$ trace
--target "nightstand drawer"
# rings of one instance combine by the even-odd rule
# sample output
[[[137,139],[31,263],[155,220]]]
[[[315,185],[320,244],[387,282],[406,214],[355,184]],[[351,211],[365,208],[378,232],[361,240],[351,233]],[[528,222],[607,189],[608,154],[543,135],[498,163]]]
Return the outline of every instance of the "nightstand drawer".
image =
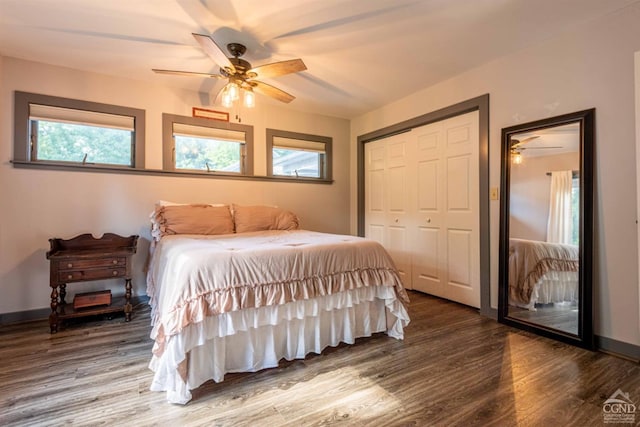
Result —
[[[95,269],[79,270],[60,272],[58,274],[58,282],[63,283],[74,281],[81,281],[103,279],[122,277],[126,276],[126,268],[114,267],[116,268],[107,268]]]
[[[126,257],[112,257],[114,258],[94,259],[90,259],[78,260],[76,259],[67,261],[63,260],[58,261],[58,266],[59,270],[79,270],[87,268],[105,267],[116,266],[125,266],[126,262]]]

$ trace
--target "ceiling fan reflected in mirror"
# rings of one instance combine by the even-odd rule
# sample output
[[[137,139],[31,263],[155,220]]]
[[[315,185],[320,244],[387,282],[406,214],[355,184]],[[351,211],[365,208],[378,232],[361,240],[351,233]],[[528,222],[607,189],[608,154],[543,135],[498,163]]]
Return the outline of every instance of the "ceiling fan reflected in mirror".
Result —
[[[288,103],[295,99],[294,96],[280,89],[256,79],[275,77],[307,70],[306,66],[301,59],[295,59],[272,63],[254,67],[247,61],[241,58],[246,51],[246,47],[239,43],[227,43],[227,49],[231,57],[227,56],[214,40],[210,36],[193,33],[194,37],[204,51],[220,68],[220,74],[215,74],[196,72],[158,69],[152,69],[155,73],[185,76],[204,77],[220,79],[227,79],[227,83],[220,91],[216,98],[220,96],[222,105],[228,108],[243,95],[243,105],[250,108],[256,105],[254,91],[273,98],[282,102]]]
[[[539,138],[539,135],[533,135],[535,136],[528,137],[520,140],[516,139],[511,139],[512,143],[511,150],[519,150],[542,149],[557,149],[564,148],[561,146],[550,146],[546,145],[534,146],[524,146],[535,139]]]
[[[513,163],[517,164],[521,164],[523,160],[522,156],[522,152],[526,150],[539,150],[556,149],[560,149],[564,147],[560,146],[546,146],[542,145],[538,146],[525,146],[530,142],[540,137],[539,135],[535,135],[520,139],[511,138],[511,153],[513,157]]]
[[[511,141],[512,141],[512,145],[511,147],[512,149],[516,149],[522,145],[523,145],[535,139],[539,138],[539,136],[538,135],[535,135],[521,139],[516,139],[512,138]]]

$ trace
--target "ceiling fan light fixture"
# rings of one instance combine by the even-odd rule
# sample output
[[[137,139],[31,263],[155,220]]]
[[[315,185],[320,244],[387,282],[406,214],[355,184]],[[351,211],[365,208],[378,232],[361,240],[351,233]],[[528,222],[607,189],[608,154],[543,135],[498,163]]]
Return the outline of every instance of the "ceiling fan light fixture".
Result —
[[[248,108],[252,108],[255,107],[255,95],[251,87],[242,87],[234,82],[228,82],[224,87],[221,92],[221,103],[223,107],[228,108],[233,107],[234,103],[240,99],[240,94],[242,91],[243,101],[243,105]]]
[[[522,164],[523,160],[522,156],[520,152],[514,152],[512,157],[513,163],[517,165]]]
[[[252,108],[255,107],[255,95],[252,90],[252,89],[248,88],[250,89],[245,89],[244,94],[244,106],[248,108]]]
[[[231,97],[233,101],[235,101],[239,99],[239,94],[240,90],[238,86],[235,82],[232,82],[228,84],[228,90]]]
[[[230,108],[233,104],[233,99],[227,85],[223,90],[221,96],[221,104],[226,108]]]

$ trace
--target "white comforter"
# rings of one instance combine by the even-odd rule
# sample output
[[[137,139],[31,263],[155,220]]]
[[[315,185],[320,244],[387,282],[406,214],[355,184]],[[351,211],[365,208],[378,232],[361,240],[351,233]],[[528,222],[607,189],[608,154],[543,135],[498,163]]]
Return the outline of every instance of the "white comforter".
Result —
[[[288,359],[303,357],[310,352],[320,352],[324,347],[342,342],[352,343],[356,337],[383,331],[398,339],[403,338],[403,328],[410,322],[404,305],[409,301],[392,262],[386,251],[377,242],[357,237],[296,230],[292,231],[272,231],[216,236],[165,236],[158,242],[150,262],[147,283],[152,309],[152,337],[155,341],[150,367],[155,373],[152,390],[167,390],[169,402],[184,403],[191,398],[189,391],[208,379],[222,380],[225,372],[252,371],[275,365],[282,356]],[[264,341],[265,337],[277,337],[277,346],[270,342],[268,352],[255,346],[255,339]],[[232,353],[229,349],[229,342],[221,342],[226,336],[238,349],[232,361],[219,360]],[[241,342],[235,337],[240,331],[243,338]]]

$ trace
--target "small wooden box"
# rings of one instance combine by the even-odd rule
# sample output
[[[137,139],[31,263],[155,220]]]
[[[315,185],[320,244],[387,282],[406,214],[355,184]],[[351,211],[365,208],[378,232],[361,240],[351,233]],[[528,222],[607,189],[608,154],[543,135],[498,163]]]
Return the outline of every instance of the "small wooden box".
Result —
[[[97,306],[107,305],[107,306],[111,304],[112,300],[111,290],[104,290],[100,291],[81,293],[74,295],[73,305],[74,309],[85,308]]]

